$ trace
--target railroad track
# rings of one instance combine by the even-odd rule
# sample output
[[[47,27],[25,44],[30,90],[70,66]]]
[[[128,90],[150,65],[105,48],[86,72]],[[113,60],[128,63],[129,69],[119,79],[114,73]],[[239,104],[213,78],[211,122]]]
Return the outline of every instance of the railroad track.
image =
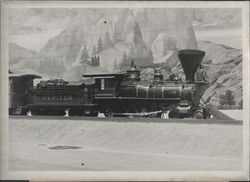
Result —
[[[80,120],[84,122],[84,121],[103,122],[134,122],[153,123],[172,123],[201,124],[233,124],[242,125],[243,121],[242,120],[222,119],[215,119],[217,118],[209,119],[195,119],[191,118],[183,119],[172,119],[152,118],[137,118],[117,117],[108,118],[104,117],[96,117],[76,116],[65,117],[61,116],[25,116],[21,115],[15,116],[16,115],[13,115],[9,116],[10,120],[14,119],[15,120],[61,120],[78,121]]]

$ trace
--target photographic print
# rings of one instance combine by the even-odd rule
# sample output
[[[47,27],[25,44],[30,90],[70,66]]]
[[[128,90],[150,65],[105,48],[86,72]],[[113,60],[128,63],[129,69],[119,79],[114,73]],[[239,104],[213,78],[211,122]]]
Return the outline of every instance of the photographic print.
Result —
[[[245,39],[248,31],[244,20],[247,10],[242,2],[235,5],[222,6],[210,4],[191,6],[188,2],[186,7],[178,3],[168,6],[168,2],[117,2],[112,5],[98,2],[72,2],[64,4],[41,2],[41,6],[34,2],[12,3],[5,5],[5,45],[8,49],[3,48],[6,58],[6,83],[7,115],[6,125],[9,133],[6,135],[8,148],[6,157],[9,172],[44,172],[48,171],[83,172],[121,172],[126,171],[141,174],[148,171],[153,172],[161,171],[161,174],[178,171],[183,172],[228,172],[232,171],[243,172],[246,168],[244,149],[247,149],[244,135],[248,115],[248,82],[248,51]],[[236,175],[237,180],[243,175]]]

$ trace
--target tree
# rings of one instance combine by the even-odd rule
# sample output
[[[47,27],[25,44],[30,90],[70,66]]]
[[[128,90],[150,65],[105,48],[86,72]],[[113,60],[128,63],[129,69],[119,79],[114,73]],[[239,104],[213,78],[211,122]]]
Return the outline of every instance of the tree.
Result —
[[[243,109],[243,101],[242,99],[239,103],[239,108],[238,106],[239,109]]]
[[[122,66],[126,65],[128,61],[128,57],[126,51],[124,51],[121,62],[121,66]]]
[[[103,48],[103,44],[102,41],[101,36],[100,36],[97,43],[97,53],[98,55],[101,51],[102,53]]]
[[[118,37],[118,33],[114,32],[112,34],[112,38],[113,42],[117,42],[119,40]]]
[[[92,56],[91,59],[91,65],[94,66],[99,66],[100,64],[100,60],[99,56]]]
[[[118,62],[117,64],[117,59],[115,59],[114,62],[114,68],[112,69],[116,70],[119,69]]]
[[[149,63],[153,63],[153,61],[154,59],[152,50],[149,48],[149,55],[147,59]]]
[[[91,65],[94,66],[99,66],[99,55],[97,58],[97,51],[95,46],[94,44],[93,48],[91,60]]]
[[[220,100],[219,101],[220,105],[224,106],[224,108],[229,108],[234,105],[235,105],[234,97],[235,99],[234,95],[233,95],[231,90],[226,90],[225,93],[225,95],[221,95],[219,96]]]
[[[129,51],[129,57],[128,55],[129,59],[135,59],[135,51],[133,46],[130,46]]]
[[[110,33],[108,32],[105,33],[104,42],[104,47],[105,49],[111,47],[112,45],[112,41],[110,37]]]
[[[123,56],[123,62],[125,62],[126,63],[128,59],[126,51],[124,51]]]
[[[89,57],[88,52],[86,47],[85,45],[81,52],[80,59],[80,63],[89,63]]]
[[[92,56],[96,56],[97,52],[95,44],[93,47]]]

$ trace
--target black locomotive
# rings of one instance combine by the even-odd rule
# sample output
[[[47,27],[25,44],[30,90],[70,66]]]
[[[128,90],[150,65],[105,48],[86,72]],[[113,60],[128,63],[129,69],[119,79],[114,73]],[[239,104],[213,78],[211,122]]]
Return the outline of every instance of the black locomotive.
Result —
[[[95,78],[96,89],[94,99],[98,106],[98,111],[103,113],[107,116],[121,115],[152,115],[159,117],[164,112],[169,112],[168,114],[169,118],[181,118],[193,116],[195,118],[209,118],[210,116],[207,106],[201,106],[200,101],[200,96],[199,89],[208,83],[204,81],[195,81],[194,77],[198,67],[203,59],[205,52],[198,50],[182,50],[177,53],[187,79],[183,81],[174,78],[167,81],[163,81],[163,76],[158,72],[155,73],[154,78],[154,83],[145,83],[140,80],[140,72],[132,62],[131,69],[125,73],[121,74],[84,75],[84,77],[91,77]]]
[[[168,118],[179,118],[192,117],[200,119],[210,117],[209,109],[205,105],[200,103],[201,88],[208,84],[205,80],[199,81],[194,79],[196,71],[206,53],[199,50],[182,50],[177,53],[186,77],[185,82],[173,76],[169,81],[163,81],[163,75],[157,70],[154,75],[154,82],[150,83],[142,82],[140,78],[140,72],[132,62],[131,69],[124,73],[102,74],[82,75],[86,78],[94,78],[94,83],[87,84],[85,83],[68,83],[61,80],[57,80],[42,82],[30,91],[33,99],[26,105],[32,114],[55,115],[63,115],[67,110],[70,115],[97,115],[97,113],[104,113],[106,117],[119,116],[146,116],[161,117],[163,113],[168,113]]]

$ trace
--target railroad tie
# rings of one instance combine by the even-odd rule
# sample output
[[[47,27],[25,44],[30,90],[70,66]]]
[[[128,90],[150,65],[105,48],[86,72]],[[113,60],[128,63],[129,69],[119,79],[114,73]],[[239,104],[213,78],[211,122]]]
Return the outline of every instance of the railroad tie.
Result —
[[[210,111],[214,118],[214,119],[229,120],[234,120],[234,119],[228,116],[220,111],[216,108],[214,107],[210,107]]]

